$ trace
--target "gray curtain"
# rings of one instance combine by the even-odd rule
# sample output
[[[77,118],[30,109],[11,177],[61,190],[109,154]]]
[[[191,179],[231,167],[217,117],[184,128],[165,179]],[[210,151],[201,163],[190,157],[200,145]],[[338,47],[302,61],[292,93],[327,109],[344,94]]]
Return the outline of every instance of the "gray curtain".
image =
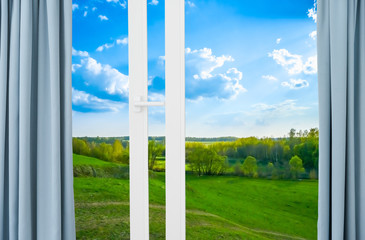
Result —
[[[72,117],[71,94],[72,11],[72,0],[1,0],[0,7],[0,239],[40,239],[44,240],[67,239],[75,239],[72,160],[72,136],[71,121]]]
[[[320,129],[319,174],[319,200],[318,239],[365,239],[365,0],[318,0],[318,64]]]

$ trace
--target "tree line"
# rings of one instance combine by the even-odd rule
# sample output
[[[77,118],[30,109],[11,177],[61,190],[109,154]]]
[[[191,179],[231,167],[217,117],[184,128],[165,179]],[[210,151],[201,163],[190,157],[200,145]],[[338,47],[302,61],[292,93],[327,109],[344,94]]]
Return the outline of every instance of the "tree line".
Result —
[[[275,178],[317,178],[318,164],[318,142],[319,132],[317,128],[313,128],[303,131],[290,130],[287,136],[280,138],[259,138],[255,137],[239,138],[216,138],[221,141],[208,141],[208,138],[204,138],[204,142],[196,141],[186,142],[186,157],[187,171],[191,172],[198,175],[222,175],[226,174],[252,177]],[[107,143],[102,141],[103,138],[98,138],[98,141],[89,141],[91,138],[73,138],[73,147],[74,153],[93,157],[108,161],[129,164],[129,150],[128,141],[124,139],[113,139],[114,143]],[[157,159],[165,157],[165,146],[163,137],[159,137],[157,141],[156,138],[150,138],[148,146],[149,154],[149,169],[154,169]],[[191,138],[188,140],[202,140],[203,138]],[[223,141],[228,139],[232,141]]]

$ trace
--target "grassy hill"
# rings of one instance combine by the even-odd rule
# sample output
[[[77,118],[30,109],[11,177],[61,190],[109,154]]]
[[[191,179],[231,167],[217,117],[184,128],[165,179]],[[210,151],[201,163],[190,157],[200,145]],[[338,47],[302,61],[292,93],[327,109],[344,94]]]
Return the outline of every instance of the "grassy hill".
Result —
[[[186,184],[187,201],[186,201],[187,239],[316,239],[317,208],[317,181],[296,181],[253,179],[238,177],[213,176],[199,177],[187,175]],[[102,161],[97,159],[74,155],[74,174],[82,169],[94,169],[96,174],[78,174],[74,179],[76,214],[77,239],[129,239],[129,184],[127,166]],[[165,231],[165,173],[150,172],[150,239],[164,239]],[[116,174],[121,170],[123,174]],[[114,173],[116,177],[111,177]]]

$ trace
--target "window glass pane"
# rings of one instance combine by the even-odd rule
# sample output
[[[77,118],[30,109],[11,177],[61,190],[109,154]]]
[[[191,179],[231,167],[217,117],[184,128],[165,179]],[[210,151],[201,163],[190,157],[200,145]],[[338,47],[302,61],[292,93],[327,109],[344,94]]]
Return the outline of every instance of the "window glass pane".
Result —
[[[125,0],[107,1],[83,1],[73,0],[73,35],[72,78],[73,93],[72,97],[73,115],[74,185],[77,239],[129,239],[129,195],[128,106],[128,25],[127,4]]]
[[[166,221],[165,216],[165,111],[164,107],[150,107],[148,111],[149,147],[148,146],[149,156],[149,195],[150,233],[150,239],[165,239],[165,225]],[[165,64],[164,60],[165,52],[165,3],[161,0],[147,0],[147,10],[148,54],[148,74],[149,78],[148,87],[148,91],[149,101],[165,101]]]
[[[288,239],[295,238],[316,239],[317,220],[318,114],[315,5],[313,1],[263,0],[254,1],[190,0],[186,2],[186,127],[186,179],[187,239],[239,239]]]

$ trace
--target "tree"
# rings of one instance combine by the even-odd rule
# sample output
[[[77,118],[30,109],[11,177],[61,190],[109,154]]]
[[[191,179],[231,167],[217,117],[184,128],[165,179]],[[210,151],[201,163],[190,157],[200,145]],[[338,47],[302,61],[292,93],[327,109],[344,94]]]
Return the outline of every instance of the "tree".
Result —
[[[156,158],[162,154],[164,150],[164,145],[163,145],[159,143],[154,140],[150,140],[152,141],[149,141],[148,146],[149,165],[149,169],[151,169],[152,170],[155,164]]]
[[[123,147],[120,141],[119,140],[115,140],[113,144],[113,151],[112,160],[115,162],[122,162],[123,154]]]
[[[303,167],[302,159],[301,159],[296,155],[292,157],[289,162],[290,167],[290,171],[293,179],[297,179],[299,175],[300,174],[306,171],[305,170]]]
[[[292,128],[291,130],[290,128],[289,137],[291,139],[293,139],[294,138],[296,134],[296,130]]]
[[[242,166],[242,170],[245,176],[256,177],[257,175],[257,163],[256,158],[252,157],[253,156],[248,156],[244,161],[243,165]]]
[[[223,174],[227,167],[227,162],[225,156],[220,156],[214,149],[214,147],[207,147],[199,142],[194,144],[189,144],[189,147],[187,151],[187,159],[190,164],[192,170],[199,175],[214,175]]]
[[[80,155],[89,156],[90,154],[90,149],[88,144],[86,140],[79,139],[77,138],[73,138],[73,153],[79,154]]]

